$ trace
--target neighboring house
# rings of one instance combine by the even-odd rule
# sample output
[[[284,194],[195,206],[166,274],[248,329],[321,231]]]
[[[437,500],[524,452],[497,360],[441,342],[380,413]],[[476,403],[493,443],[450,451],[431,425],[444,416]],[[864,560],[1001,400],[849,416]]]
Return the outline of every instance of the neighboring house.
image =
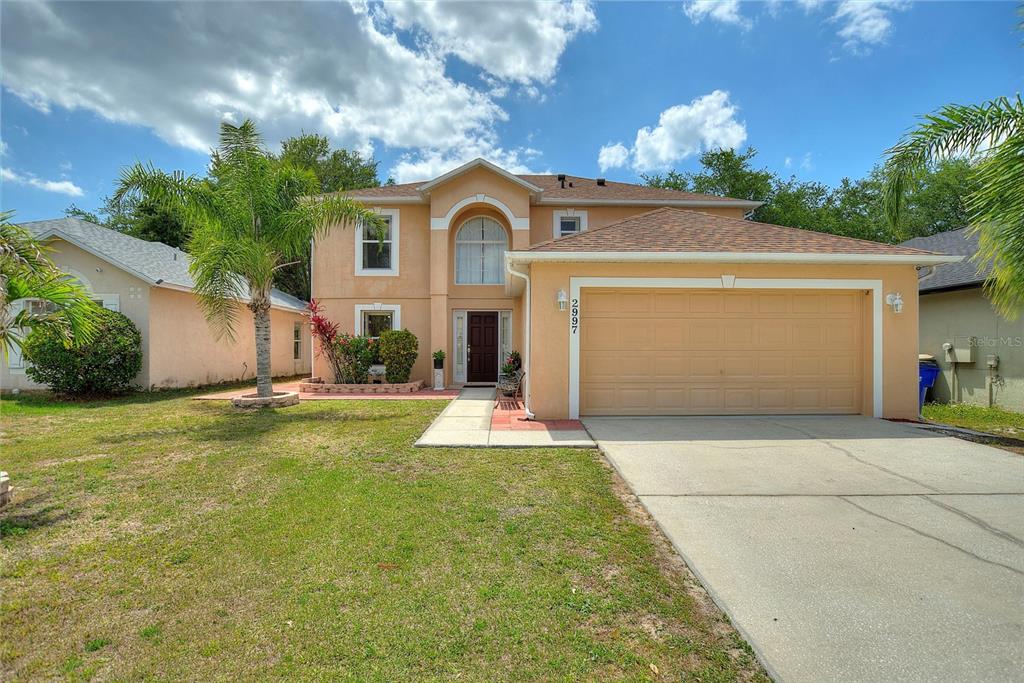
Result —
[[[51,248],[50,256],[58,267],[81,283],[97,302],[130,318],[142,333],[143,365],[135,383],[143,388],[181,387],[252,378],[255,374],[255,347],[251,313],[241,302],[235,329],[236,341],[217,339],[204,317],[191,290],[194,283],[188,271],[189,258],[186,253],[162,243],[144,241],[73,217],[20,224]],[[311,366],[310,336],[303,301],[275,289],[272,294],[272,367],[275,377],[308,372]],[[15,349],[0,371],[0,389],[40,388],[25,375],[25,360]],[[32,306],[31,300],[21,300],[15,306]]]
[[[446,350],[445,375],[448,385],[495,382],[503,356],[515,348],[525,358],[527,408],[541,418],[574,418],[580,415],[854,413],[901,418],[917,416],[917,266],[946,262],[948,258],[915,249],[751,222],[743,217],[759,203],[572,176],[515,175],[479,158],[433,180],[347,192],[386,218],[391,228],[383,242],[359,229],[337,230],[313,246],[313,295],[344,331],[374,335],[387,328],[409,328],[421,342],[414,378],[429,378],[431,351]],[[902,310],[898,314],[884,300],[902,293]],[[317,374],[326,374],[325,363],[317,360]]]
[[[980,405],[998,405],[1015,410],[1024,410],[1024,316],[1010,322],[996,312],[982,287],[991,269],[991,264],[979,264],[973,259],[978,249],[978,236],[964,228],[906,241],[905,246],[965,256],[962,262],[921,268],[919,286],[920,312],[920,352],[934,356],[943,370],[932,390],[932,399],[942,402],[962,402]],[[944,344],[950,344],[951,351],[944,350]]]

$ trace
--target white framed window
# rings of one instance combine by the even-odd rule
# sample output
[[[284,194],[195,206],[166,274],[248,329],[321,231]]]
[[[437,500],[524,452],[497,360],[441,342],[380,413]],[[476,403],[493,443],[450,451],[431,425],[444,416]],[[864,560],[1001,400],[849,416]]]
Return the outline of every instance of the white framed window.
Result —
[[[504,280],[504,253],[507,249],[508,243],[507,235],[502,226],[492,219],[485,217],[477,217],[469,220],[462,225],[456,234],[456,284],[502,284]]]
[[[302,333],[303,323],[296,322],[293,326],[293,360],[302,360]]]
[[[373,211],[381,216],[387,226],[381,239],[374,229],[358,225],[355,231],[355,275],[360,276],[398,276],[399,270],[400,223],[398,209],[383,209],[377,208]]]
[[[373,303],[375,304],[355,304],[355,327],[354,331],[356,335],[363,335],[377,338],[383,330],[401,330],[401,305],[391,304]]]
[[[557,210],[553,211],[553,238],[556,239],[581,232],[586,231],[588,226],[588,222],[587,211],[583,210],[568,209],[566,210]]]

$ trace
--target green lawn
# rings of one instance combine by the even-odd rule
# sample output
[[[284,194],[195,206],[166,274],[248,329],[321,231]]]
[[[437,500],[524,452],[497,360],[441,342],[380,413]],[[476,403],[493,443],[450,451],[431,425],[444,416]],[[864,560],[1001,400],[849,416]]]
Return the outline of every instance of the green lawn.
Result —
[[[199,402],[180,391],[97,403],[57,404],[31,395],[0,402],[0,468],[11,473],[17,502],[0,512],[0,680],[460,680],[767,680],[744,644],[639,512],[622,494],[621,485],[593,450],[413,449],[412,443],[444,405],[433,401],[320,401],[278,411],[238,413],[223,402]]]
[[[923,407],[922,414],[925,419],[946,424],[999,435],[1024,439],[1024,413],[1011,411],[996,407],[990,408],[965,404],[948,404],[928,403]]]

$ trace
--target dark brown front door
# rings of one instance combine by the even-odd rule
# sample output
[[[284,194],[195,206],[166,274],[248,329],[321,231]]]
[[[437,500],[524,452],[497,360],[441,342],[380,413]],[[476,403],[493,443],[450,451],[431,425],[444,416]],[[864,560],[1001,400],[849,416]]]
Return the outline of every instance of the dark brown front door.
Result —
[[[468,382],[496,382],[498,373],[499,348],[498,339],[498,312],[470,312],[468,327],[469,348],[468,355]]]

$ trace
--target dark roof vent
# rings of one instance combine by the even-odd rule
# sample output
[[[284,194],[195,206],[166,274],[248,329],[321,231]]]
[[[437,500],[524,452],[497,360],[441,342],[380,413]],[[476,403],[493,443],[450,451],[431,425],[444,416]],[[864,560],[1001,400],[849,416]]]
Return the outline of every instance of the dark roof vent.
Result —
[[[560,183],[561,184],[561,188],[564,189],[565,187],[566,174],[557,174],[557,179]]]
[[[597,178],[595,183],[599,186],[606,186],[606,179],[604,178]]]
[[[568,184],[568,185],[570,188],[573,187],[573,182],[570,181]]]

